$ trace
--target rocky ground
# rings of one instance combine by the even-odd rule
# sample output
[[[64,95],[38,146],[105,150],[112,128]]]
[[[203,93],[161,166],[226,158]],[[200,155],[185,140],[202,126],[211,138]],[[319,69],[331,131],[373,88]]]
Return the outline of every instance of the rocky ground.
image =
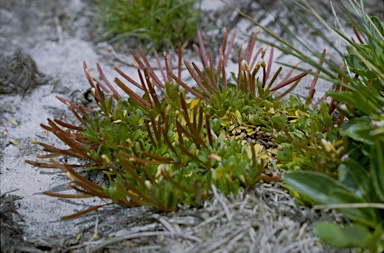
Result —
[[[49,118],[65,119],[69,114],[67,107],[56,99],[57,95],[76,102],[87,103],[87,83],[82,66],[84,60],[91,68],[91,73],[97,76],[94,66],[99,62],[110,79],[115,76],[113,66],[118,65],[130,75],[135,76],[135,70],[130,64],[133,59],[127,52],[127,48],[118,49],[104,42],[95,43],[100,33],[92,22],[94,1],[79,0],[57,1],[48,0],[22,1],[0,0],[0,195],[1,235],[1,252],[119,252],[123,250],[131,252],[350,252],[332,249],[322,244],[312,233],[312,226],[320,220],[333,220],[339,222],[344,220],[342,216],[331,211],[316,211],[298,205],[279,184],[262,183],[237,195],[225,198],[218,193],[206,202],[203,208],[197,209],[185,208],[175,213],[162,213],[147,207],[131,208],[114,207],[106,208],[74,220],[63,221],[59,218],[100,202],[100,200],[62,200],[42,195],[43,191],[65,192],[68,179],[59,171],[38,169],[24,163],[26,159],[32,160],[43,151],[30,143],[35,140],[61,145],[53,136],[47,136],[39,125]],[[212,27],[206,34],[208,47],[216,47],[223,26],[238,30],[237,44],[244,42],[248,33],[256,28],[219,0],[203,1],[204,19],[203,28]],[[265,13],[257,1],[231,1],[248,14],[282,34],[270,15]],[[293,18],[278,0],[268,6],[274,14],[288,21]],[[319,96],[331,85],[324,83],[318,87]],[[277,54],[277,60],[294,61],[284,55]],[[308,85],[296,91],[303,96],[308,91]],[[300,30],[300,23],[292,21],[289,27]],[[329,7],[326,3],[323,7],[325,18],[329,14]],[[186,54],[194,59],[194,52],[186,50]],[[318,44],[320,49],[325,45]],[[375,9],[380,16],[380,10]]]

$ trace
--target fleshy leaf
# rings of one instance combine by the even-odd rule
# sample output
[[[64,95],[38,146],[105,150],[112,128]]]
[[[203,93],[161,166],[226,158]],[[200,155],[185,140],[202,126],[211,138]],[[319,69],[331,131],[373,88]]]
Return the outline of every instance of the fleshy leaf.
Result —
[[[330,245],[337,248],[347,248],[360,247],[367,248],[371,242],[372,238],[372,234],[369,231],[367,227],[357,224],[351,225],[347,225],[343,227],[339,225],[328,222],[322,222],[317,224],[314,228],[315,234],[320,237],[321,240]]]

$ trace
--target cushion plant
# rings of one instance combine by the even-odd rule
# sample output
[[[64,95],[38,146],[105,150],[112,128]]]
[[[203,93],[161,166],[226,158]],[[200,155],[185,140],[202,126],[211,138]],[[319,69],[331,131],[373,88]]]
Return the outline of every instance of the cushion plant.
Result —
[[[225,66],[233,49],[234,35],[229,39],[226,29],[216,60],[205,48],[202,37],[198,32],[199,44],[195,48],[201,60],[201,66],[182,59],[182,47],[179,46],[174,69],[172,53],[164,54],[164,64],[155,50],[158,71],[151,65],[142,48],[132,54],[136,62],[138,81],[115,68],[122,78],[116,77],[114,81],[120,91],[105,77],[101,67],[97,65],[101,80],[92,77],[85,62],[84,69],[98,108],[88,108],[60,98],[70,109],[80,124],[76,124],[50,119],[42,127],[55,135],[70,148],[61,149],[36,141],[48,153],[38,157],[49,161],[26,161],[33,165],[45,168],[57,168],[66,173],[71,182],[69,186],[76,190],[75,194],[45,193],[52,196],[69,198],[96,197],[112,200],[105,205],[116,204],[131,206],[147,205],[165,211],[172,211],[183,205],[199,206],[211,194],[213,186],[225,194],[236,193],[239,189],[251,187],[261,180],[282,180],[280,169],[290,170],[283,179],[293,194],[301,203],[309,205],[322,204],[336,208],[353,221],[352,225],[340,226],[329,223],[319,223],[315,231],[326,242],[335,247],[360,247],[375,252],[383,251],[383,187],[384,183],[383,136],[383,42],[384,30],[379,18],[366,17],[363,7],[360,12],[361,23],[354,22],[358,43],[334,29],[348,44],[348,54],[342,56],[345,66],[336,65],[326,57],[326,51],[319,52],[312,50],[313,58],[308,56],[254,21],[259,26],[279,41],[268,49],[255,49],[257,33],[251,35],[244,50],[240,47],[237,51],[238,68],[233,74]],[[281,66],[275,73],[271,73],[274,47],[298,57],[314,67],[316,71],[301,69],[295,66],[282,78]],[[311,103],[318,77],[334,82],[332,90],[327,93],[333,100]],[[305,102],[289,93],[309,74],[315,75]],[[85,177],[81,170],[91,170],[106,175],[105,182],[94,182]],[[194,84],[186,84],[181,75],[185,66]],[[62,218],[73,218],[103,206],[96,206]],[[59,161],[60,156],[73,157],[66,162]],[[291,77],[295,68],[303,72]],[[131,89],[132,84],[139,92]],[[353,234],[361,235],[358,239]]]

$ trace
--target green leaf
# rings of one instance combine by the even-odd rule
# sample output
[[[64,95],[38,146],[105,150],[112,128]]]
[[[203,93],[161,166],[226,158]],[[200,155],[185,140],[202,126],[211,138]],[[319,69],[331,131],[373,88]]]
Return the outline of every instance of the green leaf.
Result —
[[[350,188],[352,192],[356,195],[367,200],[367,202],[373,201],[375,198],[374,189],[373,189],[371,177],[368,171],[358,162],[352,159],[348,159],[339,166],[338,170],[339,178],[339,182]]]
[[[352,71],[360,75],[366,76],[365,75],[365,74],[368,70],[364,63],[361,61],[359,57],[353,54],[349,54],[345,56],[345,61],[346,59],[347,64]]]
[[[367,227],[358,224],[348,225],[342,227],[338,225],[328,222],[322,222],[315,225],[314,230],[316,235],[319,236],[322,241],[334,247],[339,248],[351,248],[355,247],[368,248],[372,240],[372,235],[369,231]]]
[[[377,195],[381,201],[384,201],[384,142],[382,141],[376,141],[374,146],[372,146],[371,151],[370,159],[371,165],[371,173],[373,176],[373,184]]]
[[[287,173],[285,177],[285,182],[288,186],[290,188],[309,198],[313,199],[315,202],[323,204],[332,204],[337,203],[330,196],[333,191],[338,188],[343,190],[348,191],[348,188],[340,183],[336,180],[328,175],[311,171],[293,171]]]
[[[325,174],[309,171],[293,171],[286,174],[285,181],[289,188],[296,191],[300,194],[311,199],[317,203],[324,204],[356,203],[365,203],[366,201],[358,196],[352,191],[344,185],[335,179]],[[339,210],[342,212],[348,217],[355,220],[358,220],[370,226],[374,226],[377,219],[376,212],[372,209],[367,209],[347,208]]]
[[[371,25],[372,34],[376,36],[376,38],[381,40],[381,36],[384,36],[384,27],[379,18],[374,16],[375,17],[371,17],[371,20],[374,25],[377,29],[377,30]],[[378,31],[379,33],[379,34],[377,33]]]
[[[377,222],[377,217],[375,209],[371,208],[344,208],[338,210],[354,221],[358,221],[367,225],[371,227],[375,226]],[[333,203],[363,203],[368,202],[363,199],[358,197],[352,193],[339,188],[337,188],[330,192],[330,197]]]
[[[370,133],[373,129],[370,117],[366,116],[365,117],[361,117],[352,119],[343,124],[340,129],[340,132],[342,135],[346,135],[351,138],[357,141],[359,141],[368,144],[373,144],[374,140],[374,138]]]
[[[321,104],[320,109],[319,111],[321,115],[325,126],[331,126],[333,121],[333,119],[330,113],[329,112],[329,104],[328,104],[324,102],[322,103]]]

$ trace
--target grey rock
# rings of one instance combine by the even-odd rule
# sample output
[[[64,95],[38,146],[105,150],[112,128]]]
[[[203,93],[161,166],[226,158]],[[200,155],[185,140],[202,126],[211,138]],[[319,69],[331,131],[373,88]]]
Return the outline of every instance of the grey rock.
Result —
[[[17,93],[23,95],[28,94],[33,88],[37,86],[48,82],[51,78],[40,72],[35,62],[32,57],[27,54],[20,52],[18,52],[10,56],[0,55],[0,94],[8,94]]]

